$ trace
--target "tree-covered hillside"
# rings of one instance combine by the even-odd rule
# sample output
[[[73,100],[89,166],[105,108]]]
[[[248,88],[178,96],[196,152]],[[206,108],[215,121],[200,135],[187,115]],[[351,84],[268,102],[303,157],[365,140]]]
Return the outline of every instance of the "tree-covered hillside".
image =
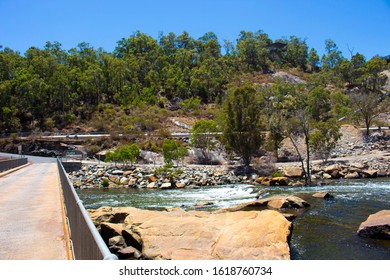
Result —
[[[375,57],[367,61],[360,53],[352,54],[350,59],[345,58],[332,40],[326,40],[324,56],[320,57],[315,49],[309,47],[305,40],[293,36],[273,41],[264,31],[251,32],[241,31],[235,42],[224,41],[222,46],[215,33],[210,32],[197,39],[193,38],[185,31],[180,34],[161,34],[157,40],[137,30],[130,38],[121,39],[112,53],[91,46],[84,42],[68,50],[64,50],[59,42],[48,42],[43,49],[31,47],[22,55],[6,47],[0,49],[0,128],[2,132],[35,131],[49,131],[61,129],[73,124],[91,123],[95,130],[120,129],[129,131],[136,130],[152,130],[157,127],[150,120],[163,121],[165,115],[161,111],[167,103],[174,104],[171,109],[179,108],[189,111],[199,108],[200,104],[216,103],[221,104],[230,88],[239,86],[243,83],[250,83],[258,88],[272,80],[268,79],[271,73],[282,70],[295,74],[304,79],[308,88],[320,87],[329,90],[332,99],[331,108],[339,118],[350,117],[349,112],[357,112],[358,108],[351,108],[362,100],[363,104],[368,104],[366,97],[370,95],[373,111],[378,110],[375,100],[382,99],[384,93],[381,88],[386,79],[380,73],[388,67],[387,62],[379,57]],[[373,116],[362,116],[365,123]],[[109,126],[117,122],[117,127]],[[355,98],[352,105],[351,98]]]

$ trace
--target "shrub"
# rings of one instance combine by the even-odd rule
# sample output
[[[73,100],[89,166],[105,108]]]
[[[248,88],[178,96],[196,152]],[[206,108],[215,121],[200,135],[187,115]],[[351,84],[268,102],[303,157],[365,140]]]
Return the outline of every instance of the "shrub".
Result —
[[[109,179],[107,178],[103,178],[102,182],[102,186],[104,187],[108,187],[109,185]]]

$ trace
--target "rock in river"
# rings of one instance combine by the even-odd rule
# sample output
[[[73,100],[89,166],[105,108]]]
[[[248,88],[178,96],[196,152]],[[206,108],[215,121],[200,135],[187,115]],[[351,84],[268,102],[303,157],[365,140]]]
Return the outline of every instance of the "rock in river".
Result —
[[[310,204],[298,197],[291,195],[279,196],[273,196],[253,201],[240,205],[233,207],[220,210],[221,211],[237,211],[260,210],[264,208],[264,207],[268,207],[272,209],[300,208],[305,208],[310,206]]]
[[[163,212],[144,210],[130,207],[120,208],[103,207],[96,210],[89,210],[90,216],[97,226],[101,222],[113,222],[113,217],[127,215],[124,221],[126,228],[125,232],[130,233],[138,238],[137,244],[127,244],[133,242],[135,238],[127,239],[132,241],[126,241],[126,246],[138,245],[143,258],[159,260],[167,259],[176,260],[261,260],[285,260],[290,259],[290,252],[288,242],[291,232],[291,222],[287,221],[281,214],[273,210],[228,212],[214,213],[198,211],[189,212],[179,209]]]
[[[385,239],[390,239],[390,210],[383,210],[369,216],[367,220],[362,223],[361,224],[358,230],[358,235],[365,237]]]
[[[329,199],[333,199],[334,197],[333,195],[327,192],[318,192],[320,193],[316,193],[312,195],[312,196],[316,198]]]

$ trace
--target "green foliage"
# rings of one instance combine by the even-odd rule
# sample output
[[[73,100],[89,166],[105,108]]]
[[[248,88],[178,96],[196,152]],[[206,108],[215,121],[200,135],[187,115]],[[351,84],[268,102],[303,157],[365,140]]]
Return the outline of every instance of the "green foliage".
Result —
[[[321,121],[316,124],[315,130],[311,133],[310,138],[310,147],[323,161],[327,161],[330,156],[332,151],[335,149],[337,142],[341,136],[338,123],[334,119],[330,119],[325,122]]]
[[[313,48],[311,48],[309,53],[308,56],[308,62],[312,71],[317,71],[319,68],[319,57],[317,51]]]
[[[140,154],[140,152],[139,147],[135,144],[130,144],[119,147],[112,152],[107,152],[105,158],[105,162],[110,162],[110,161],[126,163],[130,161],[132,165],[133,164],[135,163]]]
[[[308,53],[308,47],[305,41],[298,38],[294,36],[290,36],[290,40],[287,43],[287,48],[284,54],[284,58],[288,64],[292,67],[298,67],[302,70],[305,71],[307,67]]]
[[[199,120],[195,122],[190,131],[190,142],[194,147],[199,148],[202,152],[202,161],[209,162],[209,152],[214,150],[216,144],[215,137],[214,133],[218,132],[216,123],[212,120]]]
[[[250,81],[263,84],[257,81],[258,75],[268,83],[270,77],[259,73],[282,69],[291,73],[293,67],[308,83],[301,101],[296,92],[301,90],[289,85],[272,86],[272,90],[277,92],[276,99],[266,106],[280,111],[274,113],[266,112],[269,135],[267,147],[276,151],[286,134],[281,129],[284,122],[289,119],[292,128],[303,119],[310,116],[316,121],[325,121],[330,117],[345,118],[358,109],[353,102],[348,101],[355,95],[347,93],[349,89],[357,87],[359,91],[371,96],[380,94],[387,77],[380,73],[389,66],[378,56],[367,61],[363,55],[357,53],[349,60],[343,57],[335,42],[329,39],[325,41],[325,53],[320,59],[316,50],[308,47],[306,41],[295,36],[273,40],[263,31],[243,31],[239,33],[235,44],[225,40],[223,54],[217,35],[210,31],[199,38],[193,38],[188,32],[163,34],[156,39],[140,31],[119,40],[114,52],[107,52],[100,48],[95,48],[84,42],[68,50],[64,50],[59,42],[47,42],[43,49],[31,47],[22,55],[8,48],[0,49],[0,129],[5,132],[54,130],[70,127],[74,124],[88,125],[99,131],[123,133],[134,135],[163,129],[161,125],[169,113],[162,107],[172,99],[183,100],[180,105],[186,114],[201,115],[201,103],[231,103],[231,111],[238,110],[226,97],[228,85],[243,86],[244,76],[251,76]],[[312,98],[319,102],[325,102],[328,94],[332,102],[318,105],[319,111],[305,101],[305,97]],[[364,117],[361,109],[354,115],[367,124],[369,117]],[[374,115],[386,109],[383,103],[375,105]],[[270,48],[276,41],[287,45],[275,51]],[[367,99],[367,107],[371,108],[372,99]],[[301,113],[301,119],[297,117],[296,110]],[[268,108],[256,108],[258,112]],[[287,119],[287,113],[293,116]],[[312,74],[303,73],[309,70]],[[327,109],[330,113],[324,114]]]
[[[165,139],[162,146],[162,151],[164,159],[165,164],[168,165],[172,165],[174,160],[180,161],[184,158],[188,151],[186,148],[178,144],[175,140],[171,139]]]
[[[325,70],[330,70],[332,69],[341,63],[342,59],[342,55],[341,51],[339,51],[337,46],[335,42],[331,39],[327,39],[325,42],[325,53],[322,57],[321,59],[322,65]]]
[[[103,178],[102,182],[102,186],[104,187],[108,187],[109,185],[109,179],[107,178]]]
[[[263,142],[263,137],[260,130],[264,127],[260,113],[264,102],[260,96],[252,86],[244,86],[233,90],[232,90],[224,101],[222,110],[221,121],[221,125],[223,133],[223,140],[227,148],[233,151],[242,158],[244,165],[249,166],[252,157],[260,148]]]
[[[276,171],[273,171],[271,176],[274,178],[277,177],[283,177],[284,176],[284,172],[279,170],[274,170]]]
[[[201,101],[198,97],[192,97],[190,98],[185,100],[179,103],[179,104],[184,111],[189,111],[198,110],[200,109]]]
[[[366,91],[360,91],[358,92],[353,92],[350,96],[350,98],[354,114],[354,118],[357,122],[361,121],[364,123],[366,130],[366,135],[370,135],[370,127],[373,121],[377,118],[380,113],[385,111],[388,106],[389,102],[388,97],[384,98],[381,93]]]
[[[155,142],[154,142],[150,139],[148,139],[141,145],[142,149],[153,152],[160,152],[162,151],[162,147]]]
[[[265,73],[269,67],[269,63],[270,55],[267,46],[272,42],[268,35],[261,30],[260,30],[255,33],[251,32],[241,31],[237,40],[237,48],[238,56],[248,69],[245,70],[254,70],[256,71],[261,70]]]

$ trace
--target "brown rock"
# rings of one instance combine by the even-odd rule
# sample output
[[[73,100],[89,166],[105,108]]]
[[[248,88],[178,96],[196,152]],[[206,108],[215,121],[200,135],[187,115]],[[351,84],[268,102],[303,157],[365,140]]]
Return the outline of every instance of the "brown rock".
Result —
[[[223,209],[220,211],[240,211],[257,210],[261,210],[266,207],[270,207],[274,209],[297,208],[303,208],[308,207],[311,205],[301,198],[294,196],[291,195],[287,196],[274,196],[261,199],[250,202],[244,204],[229,208]]]
[[[390,239],[390,210],[383,210],[369,216],[367,220],[362,223],[359,227],[358,231],[357,231],[359,236],[365,237],[385,239]]]
[[[323,177],[326,179],[332,179],[332,176],[331,175],[327,173],[323,173]]]
[[[156,182],[152,182],[148,184],[146,188],[151,189],[158,188],[158,184]]]
[[[361,170],[361,175],[362,173],[364,177],[369,178],[373,178],[377,177],[377,170]]]
[[[330,173],[330,174],[333,180],[334,179],[338,179],[342,177],[342,174],[337,170],[335,170]]]
[[[264,178],[261,182],[262,185],[267,186],[271,186],[271,178],[266,178],[268,177]]]
[[[110,175],[109,178],[109,180],[117,184],[120,182],[120,177],[118,176]]]
[[[111,252],[114,253],[115,253],[120,250],[126,247],[125,241],[123,237],[119,235],[114,237],[113,237],[108,240],[108,246]]]
[[[358,172],[354,171],[356,172],[349,173],[343,178],[347,179],[356,179],[360,177]]]
[[[176,182],[175,186],[176,184],[176,188],[179,188],[180,189],[185,187],[185,183],[180,182]]]
[[[303,208],[308,207],[311,205],[310,204],[303,200],[297,197],[293,196],[281,196],[279,197],[275,197],[269,200],[267,206],[275,209],[290,208]]]
[[[157,180],[157,179],[154,175],[150,174],[152,175],[146,175],[147,180],[148,178],[149,183],[154,182],[158,181]]]
[[[335,197],[331,194],[327,192],[318,192],[320,193],[316,193],[312,195],[313,197],[318,198],[327,199],[331,199]]]
[[[130,229],[126,229],[121,232],[126,244],[135,248],[140,251],[142,251],[142,240],[139,235],[132,230]]]
[[[289,182],[289,178],[287,177],[275,177],[270,179],[270,185],[273,186],[288,186]]]
[[[107,242],[110,238],[121,235],[123,230],[125,229],[125,224],[121,223],[118,224],[114,223],[106,223],[106,222],[100,224],[100,233],[104,241]]]
[[[351,163],[351,167],[353,167],[357,169],[364,169],[366,166],[361,163]]]
[[[129,178],[128,185],[131,186],[135,186],[137,182],[137,179],[133,178],[131,178],[130,180]]]
[[[264,180],[269,178],[265,177],[258,177],[255,181],[256,183],[261,184],[262,184],[262,180],[263,182]]]
[[[117,252],[118,258],[123,260],[132,259],[141,259],[142,255],[140,251],[133,247],[129,246],[129,247],[124,248],[120,250]]]
[[[287,168],[284,172],[285,176],[291,178],[301,178],[304,174],[304,170],[303,172],[302,168]]]
[[[163,183],[160,187],[160,189],[171,189],[172,188],[172,184],[169,182],[165,182],[167,183]]]
[[[328,165],[325,169],[324,167],[324,172],[328,173],[329,174],[333,173],[334,171],[338,171],[340,169],[340,165],[338,164],[334,164],[329,166]]]
[[[127,228],[138,235],[142,242],[142,256],[147,259],[161,259],[184,260],[188,259],[199,260],[242,260],[261,259],[266,260],[281,259],[285,260],[290,258],[290,252],[288,244],[288,240],[291,233],[291,222],[287,221],[281,214],[273,210],[228,212],[214,213],[197,211],[193,212],[176,211],[166,212],[149,211],[128,207],[127,211],[128,215],[125,221]]]
[[[125,177],[124,177],[120,178],[119,184],[120,183],[122,185],[127,185],[129,181],[129,179]]]
[[[99,208],[95,210],[89,209],[87,210],[91,218],[95,225],[96,226],[100,229],[100,224],[105,222],[108,223],[123,223],[128,214],[126,210],[128,209],[125,207],[116,207],[116,208],[105,206]]]

